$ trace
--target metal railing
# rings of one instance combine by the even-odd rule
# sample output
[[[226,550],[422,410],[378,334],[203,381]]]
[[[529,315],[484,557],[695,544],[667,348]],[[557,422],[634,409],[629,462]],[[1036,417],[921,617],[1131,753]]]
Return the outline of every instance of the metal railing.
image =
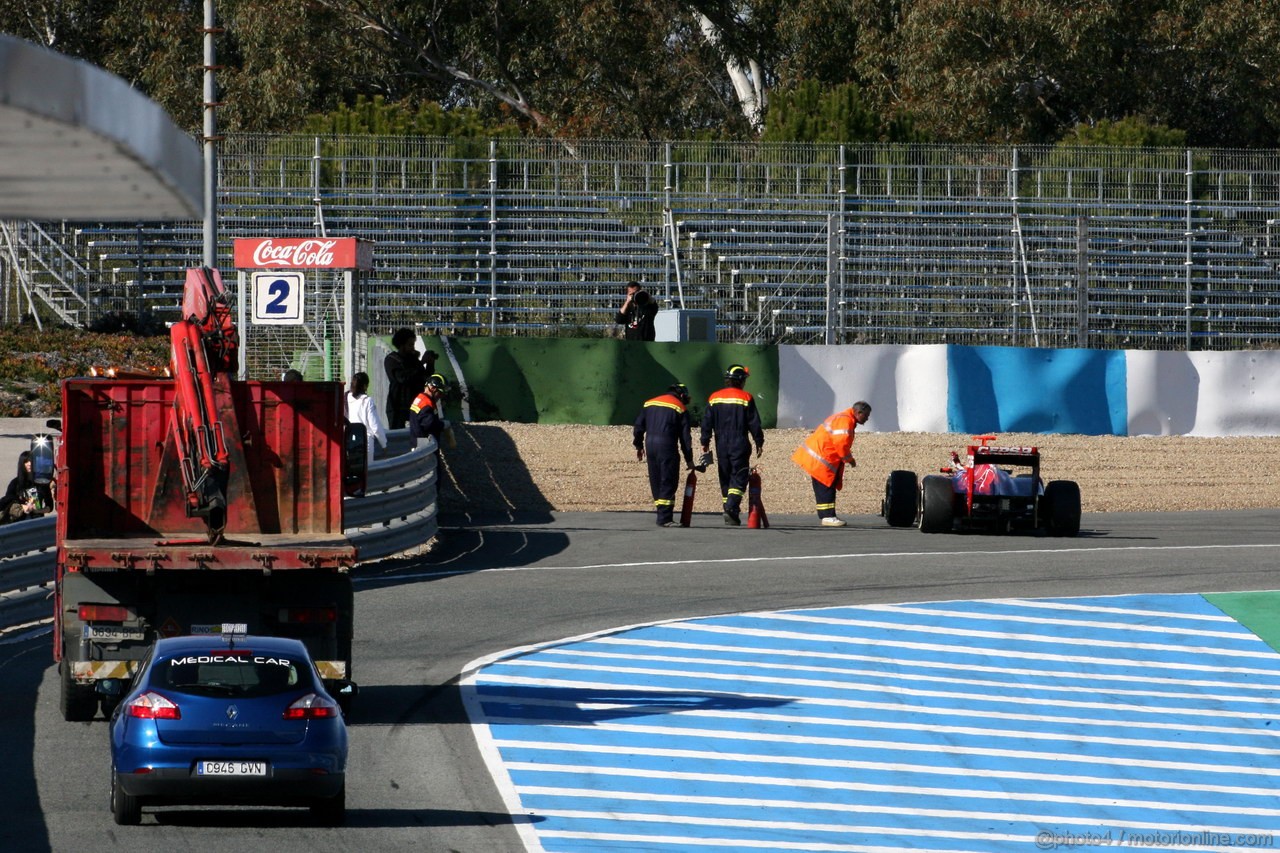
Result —
[[[438,448],[434,439],[427,439],[415,448],[409,447],[407,430],[392,430],[388,446],[391,456],[373,461],[369,466],[365,496],[344,498],[343,507],[346,536],[357,548],[358,559],[363,562],[402,553],[427,544],[438,532],[437,503]],[[55,517],[44,517],[0,526],[0,594],[43,587],[52,582],[55,558]]]
[[[1005,344],[1155,349],[1244,349],[1280,345],[1280,287],[1276,280],[1276,210],[1280,203],[1280,151],[909,145],[822,145],[689,142],[586,141],[567,149],[552,141],[232,135],[220,153],[221,266],[229,270],[232,236],[314,236],[319,203],[327,232],[373,239],[377,269],[363,290],[362,321],[373,334],[416,325],[456,334],[596,334],[611,327],[622,282],[637,278],[669,306],[715,310],[722,341]],[[178,310],[183,268],[200,263],[202,227],[194,223],[48,228],[49,233],[76,234],[86,270],[99,270],[98,297],[168,316]],[[129,287],[105,280],[106,269],[128,275]],[[678,239],[663,238],[669,220]]]

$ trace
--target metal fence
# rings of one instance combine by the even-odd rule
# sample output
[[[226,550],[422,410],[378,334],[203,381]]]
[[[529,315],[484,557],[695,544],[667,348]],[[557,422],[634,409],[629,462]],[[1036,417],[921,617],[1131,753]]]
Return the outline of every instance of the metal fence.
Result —
[[[357,235],[375,241],[375,270],[365,295],[368,329],[381,334],[405,324],[455,334],[597,335],[611,327],[623,281],[639,279],[668,306],[715,310],[721,341],[1001,344],[1113,348],[1252,349],[1280,343],[1280,286],[1277,275],[1280,152],[1032,147],[600,142],[349,137],[231,136],[220,153],[220,217],[224,273],[230,269],[230,237]],[[10,270],[3,281],[36,280],[51,241],[62,268],[73,269],[88,313],[110,309],[175,314],[184,268],[200,262],[202,226],[194,223],[124,227],[63,223],[13,227],[15,244],[46,247],[0,252]]]
[[[438,444],[430,437],[413,447],[407,430],[391,430],[385,454],[369,464],[366,482],[366,493],[359,497],[345,497],[343,501],[344,533],[356,547],[358,558],[362,563],[380,559],[424,546],[438,534]],[[55,516],[49,516],[0,526],[0,627],[5,627],[3,599],[17,592],[29,591],[34,594],[43,594],[52,583],[55,563]]]

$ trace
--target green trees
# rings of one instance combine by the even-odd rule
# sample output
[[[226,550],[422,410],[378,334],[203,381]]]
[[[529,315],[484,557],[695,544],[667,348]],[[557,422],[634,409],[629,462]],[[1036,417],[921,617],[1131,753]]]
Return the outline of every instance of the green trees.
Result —
[[[1239,0],[989,0],[975,3],[950,0],[853,0],[868,24],[860,35],[859,68],[880,105],[896,105],[915,116],[921,129],[939,141],[1055,142],[1074,126],[1141,116],[1152,123],[1185,130],[1191,145],[1274,147],[1280,139],[1277,105],[1280,5]]]
[[[763,141],[831,143],[882,142],[917,142],[926,140],[915,130],[908,116],[887,117],[870,106],[857,85],[851,82],[826,87],[815,80],[803,80],[792,89],[776,92],[770,102],[766,127],[762,135]]]
[[[402,102],[388,103],[382,95],[369,98],[359,94],[352,105],[341,104],[331,112],[309,116],[302,127],[304,132],[323,135],[357,135],[467,137],[482,137],[509,136],[519,132],[514,123],[498,124],[486,121],[477,109],[465,107],[446,110],[434,102],[418,102],[416,109]]]
[[[486,127],[519,126],[526,133],[564,137],[862,140],[924,139],[941,142],[1054,143],[1082,127],[1103,126],[1136,117],[1152,125],[1185,131],[1188,145],[1271,148],[1280,143],[1280,4],[1241,0],[218,0],[221,124],[227,130],[296,131],[314,114],[331,114],[377,96],[414,114],[431,102],[450,113],[464,107]],[[185,126],[199,127],[202,0],[0,0],[0,29],[102,65],[156,98]]]

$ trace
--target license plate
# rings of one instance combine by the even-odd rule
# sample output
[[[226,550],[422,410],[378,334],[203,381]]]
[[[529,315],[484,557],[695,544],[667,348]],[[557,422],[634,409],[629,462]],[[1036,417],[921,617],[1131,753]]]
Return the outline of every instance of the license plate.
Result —
[[[263,761],[198,761],[195,772],[200,776],[267,776],[267,763]]]
[[[108,628],[89,626],[85,625],[84,630],[84,636],[90,639],[107,642],[132,641],[141,641],[145,639],[145,633],[141,630],[133,630],[121,628]]]

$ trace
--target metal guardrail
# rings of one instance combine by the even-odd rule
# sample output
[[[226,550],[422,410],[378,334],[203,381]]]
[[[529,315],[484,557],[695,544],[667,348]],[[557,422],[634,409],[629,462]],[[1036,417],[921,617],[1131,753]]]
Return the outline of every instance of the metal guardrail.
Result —
[[[357,548],[358,560],[364,561],[382,558],[424,545],[436,536],[438,529],[437,508],[438,456],[436,440],[429,438],[415,448],[408,447],[408,430],[392,430],[389,435],[388,452],[396,454],[371,462],[366,479],[366,494],[362,497],[344,499],[345,532]]]
[[[55,517],[51,515],[40,518],[11,523],[0,528],[0,593],[21,590],[41,585],[52,578],[54,561]]]
[[[373,461],[368,468],[365,496],[343,498],[344,532],[356,547],[358,561],[379,559],[426,545],[438,532],[437,507],[437,445],[434,439],[427,439],[416,448],[410,448],[407,429],[390,432],[387,451],[390,455]],[[41,586],[52,580],[55,558],[55,516],[49,516],[0,526],[0,594]]]

